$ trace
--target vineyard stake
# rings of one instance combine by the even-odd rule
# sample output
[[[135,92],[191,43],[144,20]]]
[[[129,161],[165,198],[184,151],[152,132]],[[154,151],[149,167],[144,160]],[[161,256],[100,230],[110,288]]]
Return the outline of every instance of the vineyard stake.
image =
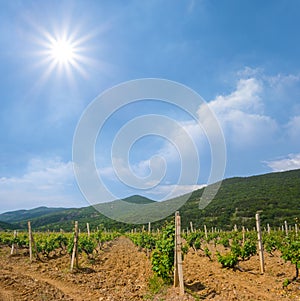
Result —
[[[15,249],[17,254],[17,244],[15,247],[15,243],[12,243],[11,251],[11,255],[13,255],[14,251]],[[18,231],[14,230],[14,240],[17,236],[17,232]]]
[[[205,238],[207,239],[208,238],[207,229],[206,225],[204,225]]]
[[[85,224],[87,225],[87,230],[88,238],[90,238],[90,228],[89,223]]]
[[[31,223],[32,222],[28,221],[28,227],[29,243],[29,250],[30,258],[30,262],[32,262],[33,258],[33,252],[32,247],[34,247],[35,253],[37,259],[41,260],[37,251],[37,249],[33,236],[31,227]]]
[[[31,228],[31,224],[29,220],[28,222],[28,228],[29,244],[29,248],[30,262],[32,262],[32,237]]]
[[[261,231],[260,222],[259,214],[257,212],[256,217],[256,225],[257,229],[258,241],[260,264],[260,268],[261,274],[263,274],[265,270],[264,267],[264,259],[263,248],[262,235]]]
[[[194,232],[193,225],[192,221],[190,221],[191,234],[192,233]]]
[[[148,225],[148,233],[151,233],[151,222],[149,222]]]
[[[181,242],[181,234],[180,236],[181,230],[181,225],[180,216],[178,211],[176,211],[175,216],[175,248],[174,253],[175,251],[174,262],[174,287],[177,287],[179,284],[180,295],[184,295],[184,287],[183,274],[182,263]]]
[[[245,243],[245,228],[246,227],[242,226],[242,243],[243,247]]]
[[[73,270],[74,264],[75,259],[76,259],[75,266],[76,264],[76,268],[78,268],[78,221],[75,221],[74,238],[74,244],[72,253],[71,264],[71,271]]]
[[[284,221],[284,224],[286,236],[288,236],[288,226],[287,221]]]

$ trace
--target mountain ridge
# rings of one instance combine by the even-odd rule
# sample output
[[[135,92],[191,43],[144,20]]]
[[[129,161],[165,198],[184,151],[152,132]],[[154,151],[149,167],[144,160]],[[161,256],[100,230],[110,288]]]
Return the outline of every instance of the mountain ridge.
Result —
[[[204,223],[209,227],[217,227],[225,229],[230,229],[235,224],[247,227],[253,227],[255,223],[254,217],[256,212],[260,210],[262,223],[276,226],[281,225],[285,219],[290,223],[296,223],[300,218],[300,169],[281,172],[274,172],[261,175],[257,175],[245,177],[235,177],[224,179],[221,184],[219,191],[211,202],[202,210],[199,209],[199,202],[205,187],[193,192],[186,203],[179,209],[182,217],[182,227],[188,227],[191,220],[196,228],[202,228]],[[78,220],[81,225],[89,222],[92,227],[103,227],[109,229],[119,229],[128,230],[134,227],[143,227],[140,225],[131,225],[115,221],[110,219],[99,212],[92,206],[77,208],[49,208],[47,214],[41,215],[42,208],[46,207],[39,207],[31,210],[40,209],[35,212],[36,216],[24,214],[13,221],[7,218],[7,213],[0,214],[0,221],[9,222],[15,227],[25,229],[27,225],[27,221],[25,217],[29,217],[32,223],[32,227],[41,230],[58,230],[61,228],[68,231],[72,229],[74,220]],[[136,195],[123,199],[123,201],[139,204],[143,204],[156,202],[142,196]],[[160,227],[165,221],[173,218],[173,214],[162,220],[153,223],[153,227]],[[186,195],[177,198],[165,201],[166,206],[172,202],[178,200]],[[118,204],[119,199],[107,204]],[[7,220],[2,220],[4,215]]]

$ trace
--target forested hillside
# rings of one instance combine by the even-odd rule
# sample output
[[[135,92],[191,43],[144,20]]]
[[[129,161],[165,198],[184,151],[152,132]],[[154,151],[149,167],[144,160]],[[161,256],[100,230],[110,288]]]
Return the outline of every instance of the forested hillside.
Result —
[[[290,224],[294,224],[300,217],[300,170],[292,170],[292,171],[272,173],[244,178],[240,177],[225,179],[213,201],[203,210],[199,210],[199,201],[204,189],[193,192],[186,204],[179,209],[182,217],[182,227],[188,227],[191,220],[195,227],[201,228],[205,223],[208,227],[217,227],[223,229],[230,229],[236,224],[239,226],[253,227],[255,224],[254,217],[256,212],[260,212],[262,224],[269,224],[273,226],[281,226],[285,219]],[[123,224],[110,219],[100,213],[93,207],[90,206],[89,207],[68,209],[60,208],[48,208],[42,207],[31,210],[21,210],[0,215],[0,221],[10,222],[14,227],[21,228],[26,228],[28,219],[31,220],[33,228],[43,230],[58,230],[61,228],[65,230],[72,230],[72,221],[78,220],[80,225],[85,225],[88,221],[92,227],[100,226],[109,229],[121,229],[125,230],[143,226]],[[134,196],[124,199],[128,202],[139,203],[141,204],[154,201],[140,196]],[[166,221],[164,219],[153,224],[153,227],[160,226]],[[166,203],[173,200],[167,200]],[[119,201],[115,200],[114,204]]]

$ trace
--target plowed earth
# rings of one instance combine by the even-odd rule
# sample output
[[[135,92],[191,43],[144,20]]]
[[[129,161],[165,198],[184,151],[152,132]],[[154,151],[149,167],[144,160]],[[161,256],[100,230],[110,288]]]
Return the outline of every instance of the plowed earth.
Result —
[[[121,237],[107,244],[102,251],[92,260],[82,256],[79,261],[80,269],[70,273],[70,256],[66,255],[52,259],[44,259],[43,262],[37,261],[30,263],[28,254],[20,250],[18,254],[10,256],[10,249],[6,247],[0,247],[0,301],[12,300],[16,301],[29,300],[39,301],[54,300],[92,301],[143,300],[165,301],[208,300],[218,300],[222,301],[239,300],[266,300],[275,301],[300,300],[300,282],[294,282],[284,289],[281,285],[286,278],[292,279],[295,272],[293,266],[283,261],[276,253],[274,257],[266,256],[266,271],[265,275],[260,275],[258,256],[254,256],[248,261],[240,263],[240,267],[245,271],[223,269],[214,257],[212,262],[200,252],[195,252],[191,249],[185,257],[183,267],[185,285],[188,292],[183,296],[178,296],[178,290],[171,287],[164,287],[160,293],[155,295],[149,291],[149,280],[153,275],[149,258],[128,239]]]

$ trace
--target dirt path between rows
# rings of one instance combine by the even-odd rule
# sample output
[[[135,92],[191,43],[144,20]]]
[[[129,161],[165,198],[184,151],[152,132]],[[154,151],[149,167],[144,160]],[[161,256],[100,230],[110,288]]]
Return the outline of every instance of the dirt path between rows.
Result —
[[[60,258],[53,259],[46,262],[33,262],[31,265],[28,258],[23,255],[17,256],[1,256],[0,265],[2,272],[0,278],[0,300],[72,300],[76,301],[89,300],[142,300],[148,289],[148,280],[152,273],[150,263],[145,254],[138,251],[136,247],[127,239],[122,237],[108,245],[102,253],[97,256],[97,260],[91,261],[86,258],[80,260],[81,269],[72,274],[69,270],[70,259],[67,255]]]
[[[300,301],[300,282],[291,283],[287,288],[282,287],[285,279],[292,279],[295,274],[295,267],[290,263],[284,262],[278,251],[272,256],[265,252],[265,272],[262,276],[260,272],[260,263],[258,255],[253,256],[249,260],[238,263],[243,272],[237,269],[225,269],[221,268],[221,264],[217,262],[216,256],[212,255],[212,261],[204,255],[204,251],[196,251],[190,250],[184,261],[184,274],[186,287],[187,287],[202,299],[219,301],[240,300],[250,300],[255,301],[259,300],[270,301],[290,301],[288,300]],[[213,255],[217,249],[211,245],[207,245]],[[218,250],[222,253],[226,252],[221,246]]]

